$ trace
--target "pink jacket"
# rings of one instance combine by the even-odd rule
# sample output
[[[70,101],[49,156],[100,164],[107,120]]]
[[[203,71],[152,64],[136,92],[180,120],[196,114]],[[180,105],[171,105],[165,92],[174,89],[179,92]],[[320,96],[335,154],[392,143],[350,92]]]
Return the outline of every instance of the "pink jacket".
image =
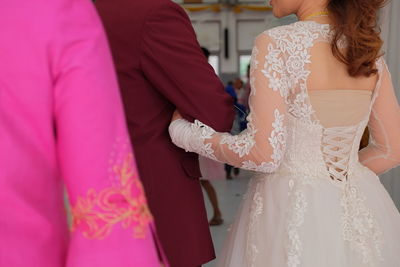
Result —
[[[112,62],[103,30],[90,0],[13,0],[0,2],[0,119],[0,267],[93,267],[131,266],[146,267],[160,266],[154,239],[152,216],[149,211],[142,187],[137,175],[135,161],[128,138],[125,121]],[[68,230],[63,198],[64,184],[67,189],[73,215],[70,234]]]

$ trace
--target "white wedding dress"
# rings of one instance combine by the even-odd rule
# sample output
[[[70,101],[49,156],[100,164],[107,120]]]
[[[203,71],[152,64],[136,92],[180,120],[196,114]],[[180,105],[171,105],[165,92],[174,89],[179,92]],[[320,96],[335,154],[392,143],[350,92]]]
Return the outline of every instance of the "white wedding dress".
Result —
[[[222,267],[400,267],[400,216],[391,199],[376,175],[391,169],[400,163],[400,110],[394,92],[389,72],[382,57],[375,63],[379,73],[373,78],[354,79],[347,75],[345,65],[336,60],[330,52],[331,29],[329,25],[312,22],[298,22],[293,24],[269,30],[257,37],[252,57],[251,78],[252,89],[248,129],[235,137],[227,133],[217,133],[203,122],[190,123],[182,119],[171,123],[170,132],[173,142],[188,151],[195,152],[203,156],[256,172],[255,176],[250,183],[248,192],[217,264]],[[361,136],[368,124],[372,140],[368,147],[358,153]],[[363,82],[372,80],[376,87],[359,90]],[[333,66],[334,73],[329,74],[326,70]]]

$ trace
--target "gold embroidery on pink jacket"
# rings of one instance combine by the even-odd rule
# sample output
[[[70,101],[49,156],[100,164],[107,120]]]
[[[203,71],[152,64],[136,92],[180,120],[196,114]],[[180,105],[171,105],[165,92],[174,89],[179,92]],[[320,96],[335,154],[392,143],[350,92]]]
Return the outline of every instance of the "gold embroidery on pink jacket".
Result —
[[[120,223],[124,229],[132,228],[134,238],[145,238],[146,230],[147,225],[153,220],[152,216],[148,208],[142,185],[135,172],[135,167],[132,152],[123,159],[122,163],[114,165],[112,169],[115,175],[118,179],[119,184],[105,189],[99,192],[93,189],[89,190],[86,197],[78,197],[76,203],[72,209],[73,222],[72,223],[72,232],[78,228],[82,229],[84,236],[93,239],[104,239],[112,230],[113,226]]]

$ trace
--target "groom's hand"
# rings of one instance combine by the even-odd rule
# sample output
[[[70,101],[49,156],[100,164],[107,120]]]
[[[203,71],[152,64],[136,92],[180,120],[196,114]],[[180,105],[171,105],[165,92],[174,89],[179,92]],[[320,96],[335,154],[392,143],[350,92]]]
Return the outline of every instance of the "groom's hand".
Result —
[[[176,120],[183,119],[182,115],[180,114],[178,110],[175,110],[174,114],[173,115],[171,122],[172,120],[172,122]]]

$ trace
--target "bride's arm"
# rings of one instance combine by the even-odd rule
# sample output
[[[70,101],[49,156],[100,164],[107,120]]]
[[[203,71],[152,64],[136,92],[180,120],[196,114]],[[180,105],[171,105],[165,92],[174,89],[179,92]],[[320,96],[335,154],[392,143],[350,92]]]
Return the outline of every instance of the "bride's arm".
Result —
[[[206,157],[246,169],[264,172],[272,172],[278,168],[284,154],[286,145],[286,106],[285,99],[286,91],[279,89],[283,88],[281,76],[284,71],[284,61],[280,50],[276,48],[274,41],[267,34],[262,34],[256,39],[252,57],[251,75],[250,76],[252,87],[251,95],[249,100],[250,112],[248,119],[248,129],[235,136],[228,133],[218,133],[211,128],[199,121],[192,123],[182,119],[174,120],[170,126],[170,134],[174,143],[187,151],[194,152]]]
[[[383,173],[400,164],[400,109],[398,104],[389,72],[385,63],[383,63],[384,67],[381,85],[377,90],[378,96],[375,103],[374,103],[368,127],[371,134],[371,144],[360,152],[359,155],[361,163],[376,173],[379,174]]]

